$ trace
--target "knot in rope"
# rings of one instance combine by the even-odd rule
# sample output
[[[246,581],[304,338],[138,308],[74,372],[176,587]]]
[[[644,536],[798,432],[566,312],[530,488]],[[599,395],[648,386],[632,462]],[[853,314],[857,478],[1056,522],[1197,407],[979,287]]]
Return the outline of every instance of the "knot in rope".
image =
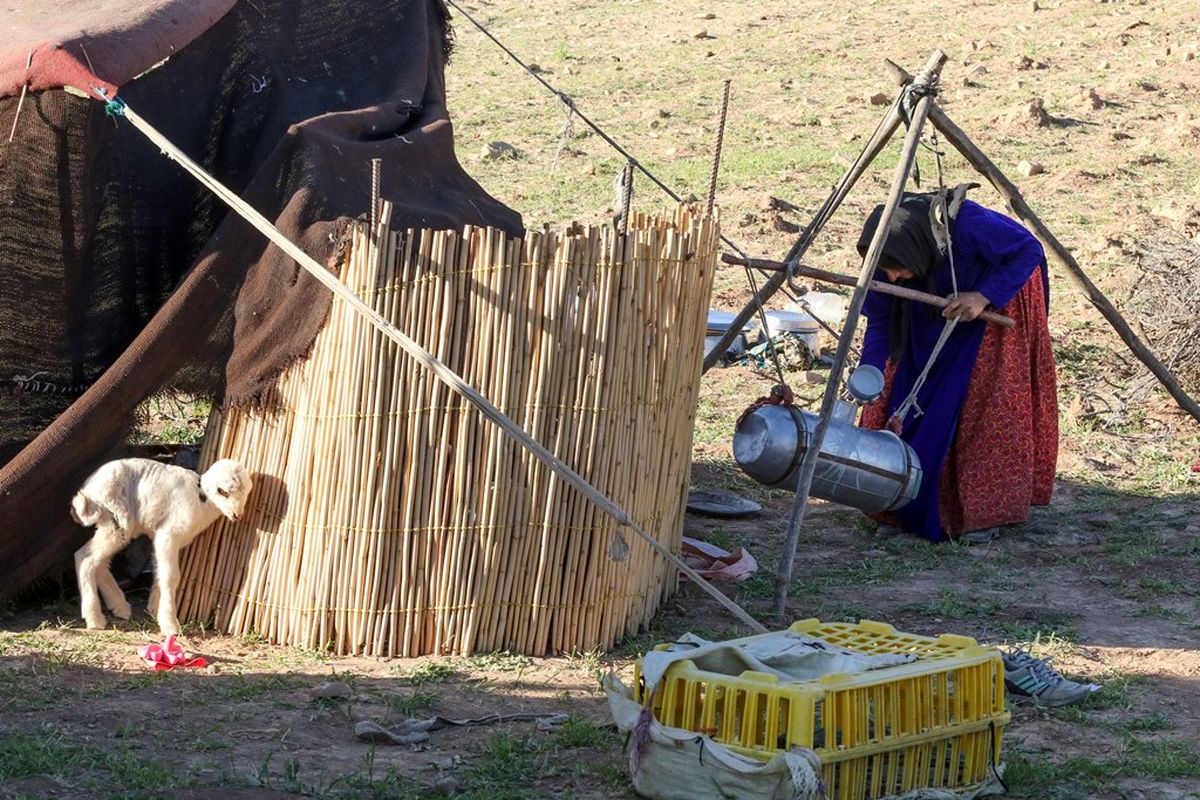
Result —
[[[739,417],[735,426],[735,430],[740,429],[745,419],[757,409],[769,405],[794,406],[794,393],[786,383],[780,383],[773,386],[768,395],[760,398],[748,407],[743,412]]]
[[[936,81],[925,82],[914,82],[909,85],[906,94],[911,98],[913,103],[922,98],[927,96],[932,98],[938,96],[939,90]]]
[[[575,102],[571,96],[564,91],[555,89],[553,92],[567,108],[573,112],[577,111]]]

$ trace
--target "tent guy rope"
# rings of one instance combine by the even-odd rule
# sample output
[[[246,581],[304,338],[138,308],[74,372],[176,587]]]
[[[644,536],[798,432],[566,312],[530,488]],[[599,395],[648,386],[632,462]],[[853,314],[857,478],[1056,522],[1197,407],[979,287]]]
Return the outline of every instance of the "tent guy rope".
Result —
[[[630,529],[754,632],[766,633],[766,628],[739,605],[720,591],[642,528],[619,506],[592,486],[589,482],[532,437],[461,377],[365,303],[336,277],[309,256],[250,205],[204,170],[119,98],[109,98],[102,89],[92,88],[96,95],[106,102],[106,113],[124,118],[161,150],[300,265],[323,285],[455,392],[477,407],[482,414],[621,525]],[[629,548],[623,537],[614,532],[609,554],[617,561],[628,557]]]

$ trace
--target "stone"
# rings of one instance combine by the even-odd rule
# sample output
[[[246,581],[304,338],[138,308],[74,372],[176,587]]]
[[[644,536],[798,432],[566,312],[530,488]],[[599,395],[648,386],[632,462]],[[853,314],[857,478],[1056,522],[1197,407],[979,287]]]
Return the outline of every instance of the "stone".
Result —
[[[352,690],[348,683],[342,682],[331,682],[328,681],[317,684],[310,692],[311,699],[349,699],[352,695]]]
[[[1094,88],[1087,88],[1081,91],[1081,99],[1085,105],[1090,106],[1093,110],[1097,110],[1101,109],[1105,106],[1105,102]]]
[[[1045,173],[1045,166],[1038,162],[1032,162],[1027,160],[1023,160],[1018,163],[1017,169],[1019,174],[1024,177],[1029,177],[1035,175]]]
[[[484,144],[479,157],[483,160],[492,160],[515,159],[519,157],[519,151],[512,145],[503,141],[495,141]]]
[[[799,231],[800,226],[797,224],[786,220],[781,216],[775,215],[773,219],[773,228],[777,231],[785,233],[795,233]]]
[[[461,783],[456,777],[446,775],[439,778],[434,782],[433,787],[436,791],[448,794],[452,794],[457,792],[461,786]]]
[[[1101,60],[1097,65],[1097,70],[1108,70],[1111,66],[1110,62],[1106,60]]]
[[[1178,223],[1183,223],[1197,213],[1197,208],[1175,198],[1170,198],[1152,207],[1150,213],[1155,217]]]
[[[1013,115],[1014,121],[1031,123],[1037,127],[1048,127],[1051,121],[1050,117],[1044,108],[1044,101],[1039,97],[1034,97],[1014,112]]]
[[[868,96],[868,102],[874,106],[884,106],[890,104],[892,100],[891,96],[881,92]]]

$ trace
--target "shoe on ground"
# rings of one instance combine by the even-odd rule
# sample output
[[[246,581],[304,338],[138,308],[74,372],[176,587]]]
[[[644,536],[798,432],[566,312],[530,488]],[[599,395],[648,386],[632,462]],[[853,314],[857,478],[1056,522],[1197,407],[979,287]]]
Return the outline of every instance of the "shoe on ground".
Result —
[[[980,545],[989,543],[999,538],[1000,529],[997,527],[987,529],[965,532],[959,537],[961,541],[968,545]]]
[[[1028,700],[1039,706],[1060,707],[1081,703],[1091,692],[1090,687],[1067,679],[1049,666],[1045,660],[1036,658],[1026,651],[1001,652],[1006,673],[1004,677],[1007,691],[1015,700]]]

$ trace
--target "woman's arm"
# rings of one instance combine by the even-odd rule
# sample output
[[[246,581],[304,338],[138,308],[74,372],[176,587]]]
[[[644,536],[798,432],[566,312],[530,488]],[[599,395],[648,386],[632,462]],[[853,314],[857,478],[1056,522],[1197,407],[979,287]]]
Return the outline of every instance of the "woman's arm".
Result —
[[[964,236],[986,266],[982,278],[974,289],[998,309],[1010,302],[1030,278],[1034,270],[1045,263],[1044,251],[1037,239],[1018,223],[1002,214],[975,205],[966,220],[960,211],[959,223],[969,223],[956,225],[955,236]],[[965,205],[963,211],[969,211]]]
[[[861,364],[868,364],[883,371],[891,351],[890,332],[890,324],[893,305],[893,297],[869,290],[863,304],[863,313],[867,318],[867,324],[864,335]]]

